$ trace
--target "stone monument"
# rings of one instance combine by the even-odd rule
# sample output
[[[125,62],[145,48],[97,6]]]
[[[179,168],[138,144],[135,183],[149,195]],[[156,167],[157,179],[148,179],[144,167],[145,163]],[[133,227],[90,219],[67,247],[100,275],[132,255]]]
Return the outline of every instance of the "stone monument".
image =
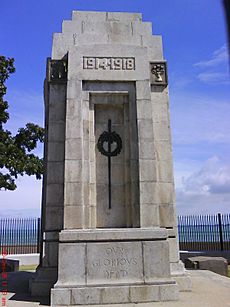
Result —
[[[81,305],[150,302],[172,300],[177,300],[179,290],[189,290],[190,282],[179,259],[174,194],[170,126],[169,122],[167,66],[162,53],[162,42],[160,36],[152,35],[152,25],[148,22],[142,22],[141,13],[87,12],[73,11],[72,21],[63,21],[62,33],[55,33],[53,39],[52,57],[47,62],[47,73],[45,83],[45,121],[46,131],[45,154],[46,172],[44,177],[42,214],[43,244],[43,253],[36,279],[31,282],[31,290],[33,295],[47,294],[51,288],[51,306],[74,306]]]

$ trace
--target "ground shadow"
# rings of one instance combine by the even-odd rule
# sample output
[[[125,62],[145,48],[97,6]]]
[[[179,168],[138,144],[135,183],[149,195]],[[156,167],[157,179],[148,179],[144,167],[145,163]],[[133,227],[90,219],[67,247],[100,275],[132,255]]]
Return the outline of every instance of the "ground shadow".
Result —
[[[6,291],[6,289],[8,293],[13,293],[9,300],[12,301],[21,301],[34,302],[38,302],[42,305],[50,306],[50,304],[49,297],[31,297],[30,293],[29,292],[29,280],[33,278],[36,274],[33,272],[24,271],[21,271],[17,272],[11,272],[6,275],[8,276],[1,276],[0,281],[0,291]]]

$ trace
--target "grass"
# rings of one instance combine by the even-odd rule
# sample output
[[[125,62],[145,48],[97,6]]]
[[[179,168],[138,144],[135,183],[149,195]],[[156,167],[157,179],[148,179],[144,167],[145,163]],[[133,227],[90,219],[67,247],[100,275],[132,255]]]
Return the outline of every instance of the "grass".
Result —
[[[37,267],[37,265],[20,265],[19,267],[19,271],[35,271]]]
[[[228,267],[228,276],[230,279],[230,264]]]

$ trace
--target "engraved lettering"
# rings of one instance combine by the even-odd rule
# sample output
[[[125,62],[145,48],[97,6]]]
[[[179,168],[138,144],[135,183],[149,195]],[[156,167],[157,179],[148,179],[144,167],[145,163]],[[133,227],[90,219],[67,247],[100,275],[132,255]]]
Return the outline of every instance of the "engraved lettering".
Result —
[[[106,248],[106,250],[105,250],[107,255],[115,254],[115,255],[119,254],[123,254],[124,252],[124,248],[118,247],[114,247],[110,248]]]
[[[104,276],[106,277],[104,278],[110,279],[114,278],[118,279],[124,277],[128,275],[128,272],[125,270],[118,270],[116,271],[106,270]]]
[[[115,57],[83,57],[83,69],[105,70],[135,70],[135,58]]]

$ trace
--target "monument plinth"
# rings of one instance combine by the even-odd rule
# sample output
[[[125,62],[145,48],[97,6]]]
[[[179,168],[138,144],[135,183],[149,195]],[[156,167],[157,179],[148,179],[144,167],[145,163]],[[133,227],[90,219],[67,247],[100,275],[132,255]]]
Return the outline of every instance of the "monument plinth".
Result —
[[[174,194],[170,129],[168,105],[167,67],[162,52],[161,36],[152,35],[152,23],[142,22],[140,14],[123,13],[83,12],[73,11],[72,21],[63,21],[62,32],[54,34],[53,41],[52,58],[48,60],[45,87],[46,121],[46,139],[45,150],[46,172],[44,177],[43,208],[44,255],[38,271],[38,276],[31,285],[32,294],[44,293],[51,288],[51,306],[69,306],[99,304],[151,302],[169,300],[178,300],[178,290],[188,290],[189,283],[179,259]]]

